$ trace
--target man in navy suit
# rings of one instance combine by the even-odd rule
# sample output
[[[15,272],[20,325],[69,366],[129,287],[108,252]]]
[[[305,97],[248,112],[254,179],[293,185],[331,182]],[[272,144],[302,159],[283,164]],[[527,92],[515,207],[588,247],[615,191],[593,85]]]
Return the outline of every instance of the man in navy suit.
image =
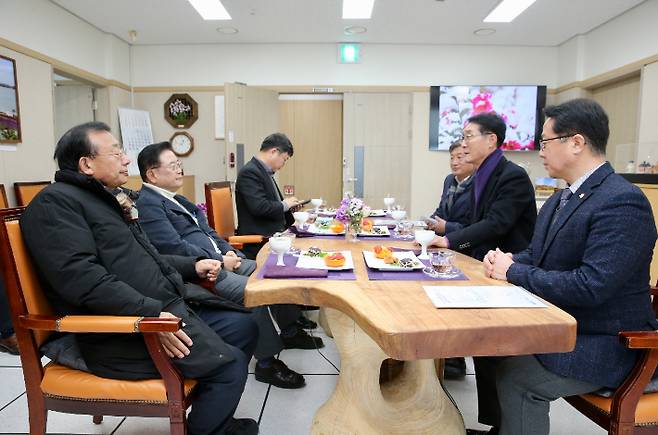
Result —
[[[650,265],[656,237],[656,228],[650,204],[640,189],[616,174],[604,157],[609,133],[608,118],[601,106],[592,100],[578,99],[545,109],[547,119],[543,127],[540,156],[550,176],[564,179],[569,187],[553,195],[541,209],[530,246],[522,252],[514,255],[497,250],[489,251],[484,260],[486,275],[521,286],[571,314],[578,322],[576,345],[572,352],[509,357],[499,363],[497,373],[497,389],[501,414],[500,433],[512,435],[532,434],[543,435],[549,433],[549,402],[561,397],[592,392],[602,387],[617,388],[636,362],[637,352],[623,347],[618,338],[618,332],[626,330],[650,330],[658,328],[651,306],[649,293]]]
[[[138,156],[138,164],[144,184],[137,202],[140,224],[152,243],[161,253],[210,258],[222,261],[223,268],[217,279],[215,290],[221,296],[240,304],[244,304],[244,292],[248,277],[257,267],[255,261],[244,258],[244,254],[236,250],[209,226],[205,214],[184,196],[174,194],[182,185],[182,163],[177,158],[168,142],[163,142],[145,147]],[[296,324],[300,311],[295,305],[276,305],[271,308],[282,331],[281,336],[276,332],[267,307],[253,308],[254,316],[259,328],[259,338],[255,353],[258,362],[255,369],[256,379],[283,388],[302,388],[305,384],[303,376],[293,371],[274,356],[284,348],[314,349],[324,346],[320,338],[310,336]]]

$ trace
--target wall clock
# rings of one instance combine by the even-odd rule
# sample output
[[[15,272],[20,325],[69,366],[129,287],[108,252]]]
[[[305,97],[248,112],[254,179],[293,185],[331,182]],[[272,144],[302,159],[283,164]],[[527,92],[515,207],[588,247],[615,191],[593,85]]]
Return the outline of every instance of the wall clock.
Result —
[[[177,132],[172,135],[170,141],[173,151],[176,155],[180,157],[188,156],[193,150],[194,146],[194,141],[192,137],[189,133],[185,132]]]

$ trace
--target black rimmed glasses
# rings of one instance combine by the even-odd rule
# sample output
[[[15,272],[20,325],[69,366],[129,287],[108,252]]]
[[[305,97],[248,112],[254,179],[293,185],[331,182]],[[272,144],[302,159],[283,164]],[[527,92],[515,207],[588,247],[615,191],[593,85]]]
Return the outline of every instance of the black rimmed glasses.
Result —
[[[545,150],[547,142],[555,140],[560,140],[572,137],[579,133],[574,133],[572,134],[565,135],[544,139],[540,139],[539,142],[540,146],[540,150]]]

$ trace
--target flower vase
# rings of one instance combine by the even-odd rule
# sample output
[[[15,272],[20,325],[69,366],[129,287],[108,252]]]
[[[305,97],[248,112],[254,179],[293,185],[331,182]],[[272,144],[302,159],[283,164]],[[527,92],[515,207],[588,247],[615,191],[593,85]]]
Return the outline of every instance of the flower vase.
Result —
[[[348,242],[355,243],[359,241],[357,235],[360,231],[361,228],[360,223],[351,223],[347,225],[346,224],[345,235],[345,240]]]

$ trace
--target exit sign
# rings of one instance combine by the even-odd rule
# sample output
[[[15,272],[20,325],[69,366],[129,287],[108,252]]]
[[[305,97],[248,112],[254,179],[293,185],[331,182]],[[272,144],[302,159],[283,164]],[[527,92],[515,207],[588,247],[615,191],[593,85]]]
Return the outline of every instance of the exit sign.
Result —
[[[360,63],[360,44],[356,43],[340,43],[339,46],[339,63],[346,64],[351,64]]]

